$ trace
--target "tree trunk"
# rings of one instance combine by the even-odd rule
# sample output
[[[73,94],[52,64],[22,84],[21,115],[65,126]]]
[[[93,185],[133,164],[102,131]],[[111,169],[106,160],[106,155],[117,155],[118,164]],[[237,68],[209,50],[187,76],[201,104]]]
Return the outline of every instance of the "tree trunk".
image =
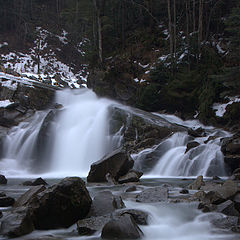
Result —
[[[197,31],[196,30],[196,24],[195,11],[195,4],[196,6],[195,0],[193,0],[193,32]]]
[[[102,31],[101,14],[101,7],[103,3],[101,4],[99,4],[99,0],[97,3],[97,0],[93,0],[93,3],[95,10],[97,22],[98,41],[98,49],[99,61],[101,65],[103,61],[103,57],[102,42]]]
[[[177,36],[176,29],[176,23],[177,25],[176,20],[176,0],[174,0],[174,58],[176,61],[177,46],[177,37],[176,34]]]
[[[187,46],[187,50],[188,66],[188,71],[190,71],[190,51],[189,53],[190,45],[189,30],[189,20],[190,16],[189,7],[189,0],[186,0],[186,4],[185,2],[186,6],[186,34]]]
[[[199,0],[199,18],[198,33],[198,48],[199,56],[200,58],[201,48],[202,37],[203,31],[203,0]]]
[[[171,12],[171,4],[170,0],[168,0],[168,16],[169,22],[168,26],[169,30],[169,36],[170,48],[170,52],[172,60],[173,60],[173,44],[172,31],[172,27]]]

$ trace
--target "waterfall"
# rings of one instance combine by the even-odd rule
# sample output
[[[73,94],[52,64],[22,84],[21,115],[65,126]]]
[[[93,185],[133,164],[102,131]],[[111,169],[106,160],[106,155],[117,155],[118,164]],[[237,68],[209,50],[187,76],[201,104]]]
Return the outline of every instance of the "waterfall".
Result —
[[[72,172],[82,176],[86,176],[92,163],[97,161],[103,157],[106,154],[113,150],[115,146],[112,145],[112,140],[108,133],[108,108],[113,102],[106,99],[98,99],[92,91],[86,90],[76,94],[69,94],[69,91],[62,91],[57,94],[57,102],[64,105],[64,109],[58,120],[58,125],[56,131],[55,141],[53,145],[53,153],[51,157],[51,171],[64,176],[66,172]]]
[[[49,111],[45,112],[37,112],[28,122],[22,122],[19,126],[12,128],[4,141],[4,148],[3,146],[4,155],[0,162],[1,173],[10,176],[23,176],[41,173],[41,176],[58,177],[73,175],[86,176],[92,163],[97,161],[117,147],[120,142],[116,140],[116,136],[109,136],[108,123],[108,107],[115,102],[105,99],[100,99],[90,90],[79,89],[75,91],[73,90],[58,91],[56,97],[56,102],[63,105],[62,109],[58,110],[51,121],[46,121]],[[45,132],[41,130],[46,127]]]
[[[117,148],[121,146],[121,142],[123,138],[124,127],[120,127],[119,131],[110,136],[110,107],[117,104],[107,99],[99,99],[92,91],[85,89],[70,90],[58,91],[56,95],[56,103],[61,104],[62,108],[36,112],[34,116],[10,130],[4,141],[2,158],[0,162],[1,173],[10,176],[28,176],[32,174],[36,174],[47,177],[60,177],[72,175],[87,176],[91,164],[99,160],[105,155]],[[134,167],[138,170],[142,171],[150,176],[194,176],[199,175],[210,176],[215,175],[222,176],[226,176],[223,158],[220,148],[220,138],[229,136],[229,134],[221,130],[203,126],[197,121],[184,121],[174,116],[161,114],[160,117],[165,119],[170,125],[170,122],[184,126],[188,128],[196,128],[200,126],[204,129],[206,136],[195,138],[189,136],[187,132],[176,132],[166,139],[157,145],[150,148],[146,148],[139,152],[131,155],[135,161]],[[200,145],[187,151],[187,143],[192,140],[197,141]],[[146,161],[153,157],[155,165],[151,166]],[[120,107],[124,110],[124,105]]]
[[[228,137],[231,135],[224,131],[210,127],[206,127],[198,122],[197,120],[188,121],[184,121],[175,116],[170,115],[158,114],[159,115],[167,120],[180,125],[192,128],[196,128],[201,127],[206,129],[207,136],[195,138],[194,141],[198,142],[199,146],[193,148],[187,151],[187,144],[192,138],[186,132],[176,133],[152,148],[145,149],[137,154],[132,154],[132,156],[135,161],[135,169],[143,172],[150,177],[158,177],[195,176],[199,175],[208,176],[227,176],[224,160],[224,157],[221,151],[220,141],[222,137]],[[150,169],[143,167],[148,156],[152,158],[158,158],[157,163],[154,167]]]

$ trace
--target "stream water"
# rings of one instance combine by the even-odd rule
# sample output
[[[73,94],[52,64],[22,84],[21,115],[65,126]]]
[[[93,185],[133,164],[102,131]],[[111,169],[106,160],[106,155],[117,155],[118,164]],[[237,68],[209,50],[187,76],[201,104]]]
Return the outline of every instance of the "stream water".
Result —
[[[20,184],[27,179],[32,179],[40,176],[46,179],[50,186],[66,176],[75,176],[86,177],[91,164],[120,145],[120,136],[109,136],[108,122],[109,118],[108,107],[116,103],[106,99],[98,99],[94,93],[88,90],[81,91],[62,91],[58,93],[56,102],[63,105],[63,108],[49,133],[49,149],[44,154],[48,162],[47,168],[41,174],[36,171],[36,148],[37,138],[43,122],[48,112],[38,112],[29,120],[10,130],[4,142],[2,159],[0,161],[1,174],[5,174],[9,181],[6,186],[0,185],[0,190],[15,198],[19,196],[29,188]],[[183,121],[175,116],[165,115],[159,115],[167,121],[192,128],[203,127],[208,135],[194,139],[199,142],[199,146],[185,153],[188,136],[187,133],[175,133],[158,145],[132,155],[135,161],[135,167],[141,170],[141,164],[146,154],[158,148],[162,149],[158,162],[140,183],[143,188],[160,185],[166,183],[171,185],[171,193],[173,198],[180,188],[186,186],[192,181],[190,177],[199,175],[210,176],[212,169],[220,176],[226,176],[222,155],[220,149],[220,138],[230,134],[221,130],[203,126],[198,121]],[[149,213],[149,226],[139,226],[144,234],[144,239],[149,240],[153,239],[166,240],[202,240],[213,239],[218,240],[239,239],[239,236],[214,228],[210,223],[208,218],[197,209],[197,203],[168,203],[142,204],[134,202],[131,198],[125,197],[124,200],[127,207],[141,209]],[[37,231],[18,239],[34,239],[48,235],[63,239],[100,239],[100,233],[93,236],[85,237],[78,236],[75,225],[67,229],[47,231]],[[117,194],[123,193],[125,186],[87,185],[89,191],[92,196],[98,191],[108,189]],[[2,208],[5,214],[10,208]],[[186,180],[180,180],[183,175]],[[205,141],[211,136],[211,140]]]

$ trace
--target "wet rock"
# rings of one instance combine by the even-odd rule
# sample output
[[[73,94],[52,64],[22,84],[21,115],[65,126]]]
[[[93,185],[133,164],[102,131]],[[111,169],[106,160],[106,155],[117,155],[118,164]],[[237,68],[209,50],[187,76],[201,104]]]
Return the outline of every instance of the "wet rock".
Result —
[[[132,216],[135,222],[140,225],[148,225],[148,213],[145,212],[141,210],[131,209],[120,209],[122,210],[117,210],[113,213],[113,217],[119,216],[123,216],[124,214],[128,214]]]
[[[40,178],[35,179],[37,180],[31,181],[26,181],[22,183],[22,185],[27,186],[31,186],[44,185],[48,185],[47,182],[40,177]]]
[[[21,184],[24,186],[32,186],[32,181],[25,181]]]
[[[221,180],[221,178],[217,176],[213,176],[212,179],[212,180],[216,181]]]
[[[77,229],[79,234],[82,235],[90,235],[96,232],[97,231],[102,231],[103,228],[106,223],[110,221],[110,213],[109,215],[94,217],[92,217],[80,220],[77,223]]]
[[[238,226],[238,221],[239,221],[238,217],[234,216],[227,216],[223,214],[219,213],[208,213],[210,214],[206,214],[201,217],[201,220],[207,220],[215,227],[222,229],[227,229],[231,230],[233,228]]]
[[[204,191],[201,190],[193,194],[193,199],[198,199],[196,200],[202,201],[204,198],[206,194]]]
[[[139,202],[147,203],[154,202],[167,201],[168,197],[168,188],[162,187],[154,187],[156,188],[151,188],[143,190],[143,191],[136,196],[136,201]]]
[[[238,135],[234,135],[233,137],[224,138],[222,141],[221,151],[223,152],[224,156],[224,161],[230,170],[231,174],[235,169],[240,168],[240,138]]]
[[[234,196],[238,191],[237,183],[231,180],[227,180],[223,185],[217,188],[216,187],[216,191],[223,197],[221,198],[228,199]]]
[[[0,175],[0,184],[7,184],[7,180],[5,176],[4,175]]]
[[[179,193],[184,194],[188,194],[190,192],[186,189],[182,189],[182,191],[181,189]]]
[[[203,137],[205,134],[204,129],[203,129],[200,127],[196,129],[188,129],[188,133],[190,136],[197,137]]]
[[[32,182],[32,186],[43,185],[48,185],[47,182],[40,177],[41,178],[38,178]]]
[[[11,238],[13,238],[21,236],[29,233],[33,231],[34,230],[34,226],[29,213],[26,207],[21,207],[23,208],[17,208],[12,211],[2,218],[1,229],[1,234],[2,234]]]
[[[32,199],[39,193],[45,190],[46,188],[45,186],[41,185],[39,186],[35,186],[31,188],[19,197],[14,204],[14,207],[26,206],[30,201]]]
[[[206,184],[205,183],[203,180],[203,176],[198,176],[197,178],[193,183],[188,186],[189,189],[197,190],[201,190],[199,189]]]
[[[140,178],[143,174],[144,173],[133,170],[130,170],[127,174],[119,178],[118,181],[121,184],[131,182],[139,182]]]
[[[224,202],[226,200],[216,191],[210,191],[206,193],[205,193],[204,197],[201,199],[204,203],[213,204],[220,204]]]
[[[215,211],[217,207],[216,205],[208,203],[201,203],[203,202],[199,203],[198,208],[199,209],[203,210],[201,211],[206,213],[210,212]]]
[[[6,194],[4,192],[0,192],[0,197],[6,197]]]
[[[11,197],[0,197],[0,207],[8,207],[13,205],[15,201],[15,199]]]
[[[101,216],[112,213],[114,211],[117,209],[120,209],[125,207],[121,197],[113,195],[110,191],[101,191],[103,192],[99,192],[93,199],[90,211],[88,215],[88,217],[92,217]]]
[[[217,206],[216,212],[217,211],[229,216],[240,216],[240,213],[235,209],[234,202],[230,200],[228,200],[218,205]]]
[[[116,150],[99,161],[92,164],[91,167],[90,171],[88,175],[87,180],[89,182],[106,182],[106,178],[105,177],[107,173],[110,173],[113,178],[117,181],[119,177],[125,175],[133,166],[133,161],[129,155],[122,149],[118,149]]]
[[[86,188],[84,182],[81,178],[77,177],[68,177],[70,178],[65,178],[59,183],[39,193],[29,202],[28,206],[31,211],[31,217],[33,221],[34,225],[36,229],[53,229],[58,228],[69,227],[80,219],[84,218],[88,214],[92,201]]]
[[[111,220],[104,226],[102,231],[101,236],[104,239],[139,239],[143,234],[133,219],[131,215],[125,214],[122,216],[118,217]]]
[[[106,181],[110,184],[113,185],[117,185],[117,183],[113,177],[112,177],[110,173],[107,173],[105,177]]]
[[[200,145],[198,142],[194,141],[191,142],[190,141],[187,145],[187,148],[185,152],[186,153],[190,150]]]
[[[137,188],[134,184],[134,186],[131,186],[126,189],[125,192],[133,192],[137,190]]]

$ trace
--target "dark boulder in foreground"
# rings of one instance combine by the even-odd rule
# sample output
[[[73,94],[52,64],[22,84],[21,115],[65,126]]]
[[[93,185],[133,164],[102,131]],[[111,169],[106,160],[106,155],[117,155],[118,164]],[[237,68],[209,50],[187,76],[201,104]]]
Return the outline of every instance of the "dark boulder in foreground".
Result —
[[[106,176],[108,173],[117,181],[120,177],[124,175],[133,167],[133,163],[134,163],[130,156],[122,149],[118,149],[104,157],[100,160],[92,164],[91,167],[90,171],[88,175],[87,180],[89,182],[106,182]]]
[[[91,199],[82,179],[78,177],[70,177],[64,179],[59,183],[45,190],[44,191],[45,186],[37,186],[32,188],[22,195],[17,201],[15,206],[10,213],[3,217],[1,227],[1,234],[11,237],[18,237],[31,232],[35,229],[52,229],[68,227],[75,223],[80,219],[84,218],[87,215],[91,205]]]
[[[32,218],[34,225],[36,229],[52,229],[64,227],[69,227],[80,219],[84,218],[88,214],[92,201],[86,188],[84,182],[81,178],[77,177],[70,177],[62,180],[59,184],[55,185],[40,193],[34,197],[30,203],[31,213]]]
[[[139,239],[143,234],[135,222],[132,216],[128,214],[124,214],[123,216],[116,217],[110,220],[103,228],[101,236],[104,239]]]

